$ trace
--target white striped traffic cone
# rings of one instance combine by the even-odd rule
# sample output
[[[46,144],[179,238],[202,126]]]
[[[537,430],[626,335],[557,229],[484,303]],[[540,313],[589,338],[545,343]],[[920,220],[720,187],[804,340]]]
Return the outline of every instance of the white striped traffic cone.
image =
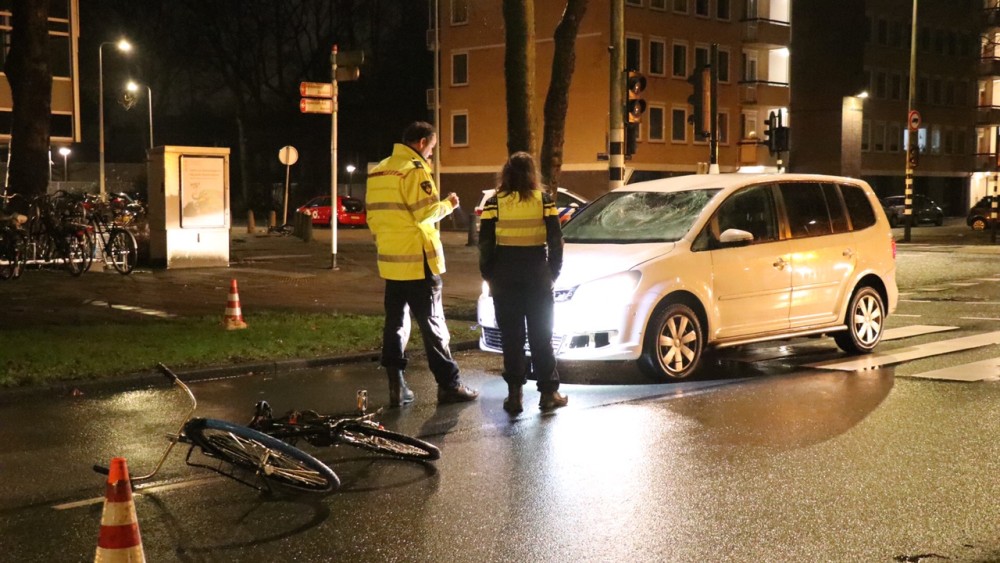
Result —
[[[106,486],[106,496],[103,508],[98,544],[95,556],[95,563],[145,563],[145,560],[125,458],[112,458]]]
[[[232,279],[223,320],[224,325],[227,330],[247,329],[248,327],[244,320],[242,315],[239,297],[238,293],[237,280]]]

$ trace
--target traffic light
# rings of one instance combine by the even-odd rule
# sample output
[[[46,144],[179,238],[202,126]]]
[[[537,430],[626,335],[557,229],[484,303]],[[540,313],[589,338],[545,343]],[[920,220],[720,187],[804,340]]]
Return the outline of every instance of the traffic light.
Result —
[[[626,85],[628,96],[625,110],[627,123],[634,124],[641,122],[641,115],[645,112],[646,106],[645,100],[641,98],[640,94],[645,90],[647,82],[645,77],[641,74],[630,69],[627,73],[627,80]]]
[[[914,169],[918,167],[919,163],[919,148],[916,143],[912,143],[909,147],[907,156],[909,168]]]
[[[775,131],[777,126],[777,119],[774,112],[770,112],[768,119],[765,120],[764,138],[770,155],[774,156],[777,152],[777,148],[776,144],[777,140],[777,136]]]
[[[688,119],[694,126],[695,139],[704,139],[710,137],[710,108],[711,82],[710,66],[704,64],[697,67],[694,72],[687,80],[693,87],[693,94],[687,99],[692,108],[692,112]]]

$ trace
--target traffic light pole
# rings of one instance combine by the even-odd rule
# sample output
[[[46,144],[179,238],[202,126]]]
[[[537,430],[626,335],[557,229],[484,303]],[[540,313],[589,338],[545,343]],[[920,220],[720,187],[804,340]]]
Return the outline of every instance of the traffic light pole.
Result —
[[[911,242],[913,179],[914,171],[910,156],[910,151],[919,151],[918,141],[916,133],[912,128],[908,128],[908,148],[906,156],[904,212],[904,242]],[[915,109],[916,65],[916,49],[918,33],[917,22],[917,14],[918,0],[912,0],[912,12],[909,79],[908,106],[908,122],[910,116]]]
[[[331,114],[331,214],[330,218],[331,240],[331,270],[338,270],[337,261],[338,224],[339,220],[338,213],[337,189],[338,165],[337,159],[338,141],[337,131],[338,115],[338,92],[337,69],[337,58],[338,46],[333,44],[331,56],[331,75],[333,110]]]
[[[709,98],[710,126],[710,173],[718,173],[718,154],[719,150],[718,127],[718,112],[717,108],[718,100],[718,44],[713,43],[710,47],[710,94]]]
[[[624,185],[624,144],[625,138],[623,109],[625,104],[625,83],[623,79],[625,68],[624,0],[611,0],[611,11],[610,81],[609,144],[609,189],[613,190]]]

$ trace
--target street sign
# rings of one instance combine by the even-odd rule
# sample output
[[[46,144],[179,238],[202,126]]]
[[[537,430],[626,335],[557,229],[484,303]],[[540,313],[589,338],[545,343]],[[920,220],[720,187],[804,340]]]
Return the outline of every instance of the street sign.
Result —
[[[907,121],[909,130],[914,131],[918,130],[921,123],[921,117],[920,113],[916,110],[909,110]]]
[[[300,112],[305,113],[313,113],[332,114],[334,111],[334,102],[332,99],[316,98],[302,98],[300,101]]]
[[[298,153],[296,147],[288,145],[279,150],[279,160],[282,164],[287,166],[294,165],[298,159]]]
[[[300,95],[304,97],[328,98],[332,98],[333,94],[333,88],[331,83],[301,82],[300,85]]]
[[[338,66],[350,67],[351,66],[357,67],[364,63],[364,52],[359,50],[360,51],[348,51],[340,53],[334,52],[335,59]]]

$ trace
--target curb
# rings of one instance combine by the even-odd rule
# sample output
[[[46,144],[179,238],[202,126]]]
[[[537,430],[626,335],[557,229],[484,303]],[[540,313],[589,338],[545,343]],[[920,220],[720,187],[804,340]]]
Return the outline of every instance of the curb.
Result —
[[[177,371],[178,378],[186,382],[191,382],[236,377],[248,375],[276,375],[296,370],[365,362],[378,362],[380,354],[377,350],[365,352],[326,357],[263,361],[239,364],[213,366]],[[158,385],[164,383],[164,376],[157,371],[149,371],[130,374],[108,379],[96,380],[71,380],[56,384],[0,389],[0,404],[10,403],[18,400],[39,398],[51,395],[61,396],[71,396],[78,391],[84,395],[94,392],[120,392]],[[479,340],[456,342],[449,347],[453,351],[478,350]],[[423,350],[414,353],[413,356],[424,356]]]

